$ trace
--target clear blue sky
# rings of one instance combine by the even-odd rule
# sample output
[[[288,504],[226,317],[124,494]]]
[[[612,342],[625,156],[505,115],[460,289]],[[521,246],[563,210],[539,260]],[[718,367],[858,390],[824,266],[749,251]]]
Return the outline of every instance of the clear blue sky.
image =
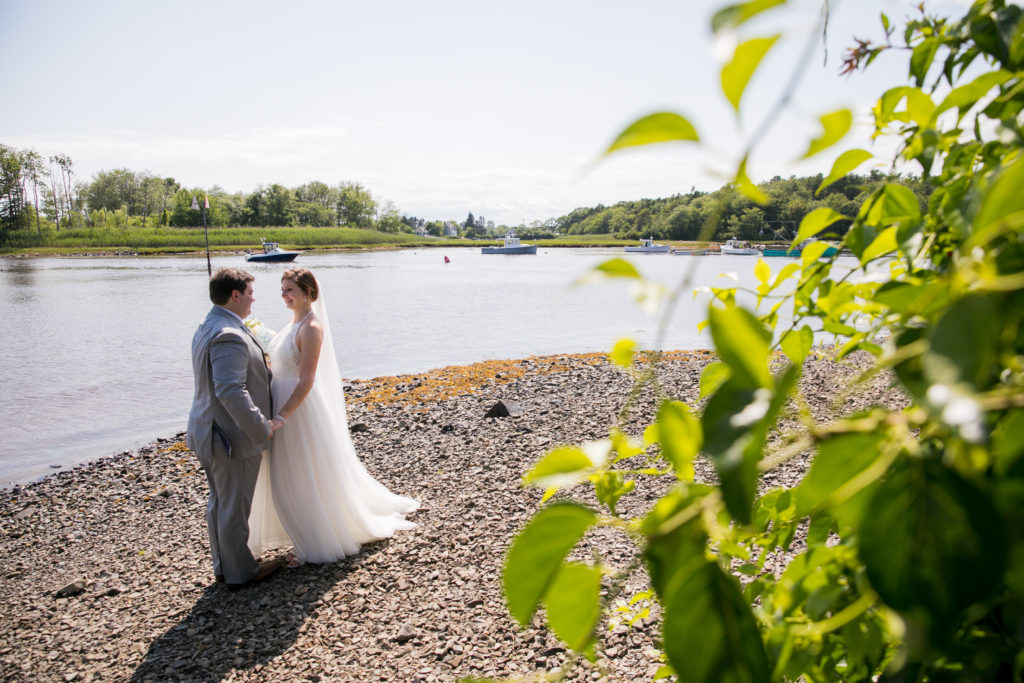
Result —
[[[727,2],[642,0],[636,2],[532,0],[504,3],[471,0],[351,2],[269,1],[0,0],[0,60],[5,66],[0,142],[44,154],[70,153],[80,179],[100,170],[121,167],[173,177],[185,185],[252,191],[257,184],[356,181],[404,213],[431,219],[462,218],[470,211],[499,223],[544,220],[584,206],[719,187],[763,112],[750,108],[738,122],[719,91],[719,61],[708,23],[713,10]],[[907,57],[892,55],[864,74],[839,78],[841,54],[854,36],[880,38],[880,11],[896,21],[915,15],[914,3],[892,0],[833,0],[826,65],[820,45],[789,110],[751,160],[752,179],[827,171],[831,156],[798,166],[791,163],[816,133],[818,115],[843,106],[856,109],[858,125],[844,147],[868,146],[870,103],[886,88],[905,79]],[[794,60],[813,29],[821,3],[817,0],[793,0],[743,29],[742,38],[787,32],[750,85],[745,100],[767,104],[780,95]],[[623,153],[584,171],[623,127],[642,114],[669,109],[691,118],[705,142],[701,146],[671,145]],[[929,12],[957,14],[969,4],[966,0],[927,2]]]

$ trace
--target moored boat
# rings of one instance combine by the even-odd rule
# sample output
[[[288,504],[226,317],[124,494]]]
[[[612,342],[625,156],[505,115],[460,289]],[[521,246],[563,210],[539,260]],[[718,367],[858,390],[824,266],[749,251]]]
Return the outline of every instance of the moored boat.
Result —
[[[760,255],[761,251],[751,246],[749,242],[733,239],[728,239],[720,248],[721,254],[726,255]]]
[[[537,250],[537,245],[521,244],[520,239],[510,232],[504,237],[502,246],[494,246],[484,247],[480,250],[482,254],[536,254]]]
[[[261,238],[261,244],[263,249],[263,253],[251,253],[246,256],[246,261],[253,262],[289,262],[294,260],[297,256],[299,252],[290,252],[281,250],[277,242],[267,242]]]
[[[708,249],[692,249],[688,250],[684,249],[676,249],[671,252],[674,255],[704,256],[708,255]]]
[[[671,249],[670,245],[663,245],[655,244],[652,237],[642,240],[640,246],[630,246],[624,248],[625,252],[630,253],[670,253]]]
[[[761,253],[765,257],[801,257],[801,249],[797,248],[798,249],[766,249]]]

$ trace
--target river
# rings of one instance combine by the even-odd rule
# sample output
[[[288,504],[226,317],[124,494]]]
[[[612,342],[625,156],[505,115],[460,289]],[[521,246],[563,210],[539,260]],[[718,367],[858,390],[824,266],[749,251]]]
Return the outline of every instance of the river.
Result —
[[[119,452],[184,429],[192,391],[190,344],[194,330],[209,308],[205,257],[0,258],[0,360],[0,410],[4,424],[0,448],[0,483],[26,481],[78,463]],[[493,359],[609,350],[616,340],[627,335],[649,348],[654,342],[658,320],[639,308],[625,279],[574,286],[595,265],[615,256],[627,258],[650,280],[674,288],[691,267],[694,286],[754,285],[754,257],[695,257],[623,254],[621,249],[543,249],[535,256],[482,255],[479,248],[303,253],[294,264],[311,269],[319,279],[329,313],[342,376],[351,379],[420,372],[439,367]],[[282,264],[247,264],[239,254],[214,257],[213,266],[241,266],[256,275],[253,315],[273,330],[282,327],[290,316],[278,297]],[[712,344],[695,326],[704,316],[708,298],[682,295],[669,323],[665,349],[707,348]],[[775,271],[790,259],[771,259]]]

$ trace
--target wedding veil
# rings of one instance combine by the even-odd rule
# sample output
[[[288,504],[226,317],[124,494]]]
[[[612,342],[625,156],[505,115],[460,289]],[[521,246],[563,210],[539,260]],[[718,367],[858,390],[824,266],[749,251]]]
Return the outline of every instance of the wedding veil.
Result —
[[[323,337],[314,385],[314,389],[318,390],[330,409],[331,414],[335,415],[347,432],[347,419],[342,380],[336,354],[325,302],[325,297],[323,289],[317,279],[318,297],[312,303],[312,311],[320,322],[323,332]]]

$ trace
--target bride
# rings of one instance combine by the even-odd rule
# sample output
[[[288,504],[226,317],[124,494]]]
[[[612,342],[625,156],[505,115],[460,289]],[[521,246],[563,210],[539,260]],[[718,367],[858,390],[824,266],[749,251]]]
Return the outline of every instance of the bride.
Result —
[[[356,455],[348,430],[344,397],[324,301],[315,278],[307,268],[288,269],[280,280],[283,303],[293,312],[293,319],[268,345],[273,377],[271,386],[278,428],[272,440],[270,458],[263,458],[249,520],[249,546],[256,557],[265,549],[293,545],[295,550],[292,566],[305,562],[328,563],[356,553],[362,544],[392,536],[397,531],[416,526],[404,517],[418,508],[418,501],[393,494],[369,474]]]

